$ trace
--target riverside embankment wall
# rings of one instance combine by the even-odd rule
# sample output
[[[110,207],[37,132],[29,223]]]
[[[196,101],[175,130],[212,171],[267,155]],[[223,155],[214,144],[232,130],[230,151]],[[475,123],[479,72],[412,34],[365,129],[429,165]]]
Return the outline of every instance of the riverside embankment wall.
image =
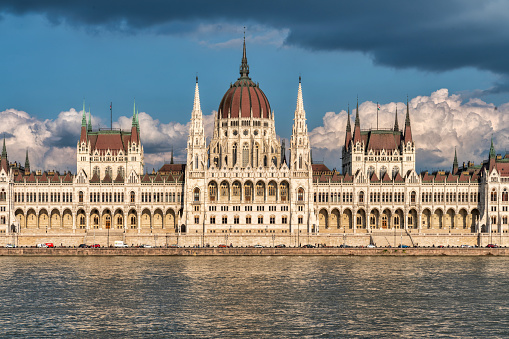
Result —
[[[102,247],[109,247],[116,241],[123,241],[130,246],[136,246],[144,244],[156,247],[168,247],[172,245],[178,245],[182,247],[204,247],[208,246],[213,247],[220,245],[231,245],[235,247],[245,247],[259,245],[270,247],[280,244],[290,247],[299,247],[307,244],[337,247],[341,245],[357,246],[366,246],[371,243],[379,247],[396,247],[401,244],[420,247],[457,246],[466,245],[484,247],[490,243],[509,247],[509,234],[414,234],[409,235],[405,232],[398,232],[351,234],[288,235],[272,234],[255,235],[247,234],[178,235],[174,234],[132,234],[113,231],[109,233],[103,231],[74,234],[28,234],[0,235],[0,247],[10,244],[27,247],[35,246],[40,243],[52,243],[56,246],[65,247],[76,247],[82,244],[98,244]]]
[[[91,248],[0,248],[0,256],[509,256],[509,248],[99,248],[95,249]]]

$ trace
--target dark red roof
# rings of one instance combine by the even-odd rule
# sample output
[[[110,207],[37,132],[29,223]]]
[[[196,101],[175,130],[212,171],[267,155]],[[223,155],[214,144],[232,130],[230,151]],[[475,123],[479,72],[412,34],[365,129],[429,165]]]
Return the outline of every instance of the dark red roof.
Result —
[[[97,173],[98,172],[94,173],[92,179],[89,181],[92,183],[100,183],[100,179]]]
[[[495,166],[496,169],[498,173],[502,176],[509,176],[509,163],[507,162],[497,162]]]
[[[398,183],[404,183],[404,179],[402,177],[399,172],[398,172],[394,178],[394,181]]]
[[[380,181],[377,176],[375,172],[374,171],[370,179],[371,182],[378,182]]]
[[[159,172],[183,172],[185,169],[186,164],[164,164],[159,170]]]
[[[363,135],[363,139],[367,145],[367,150],[393,150],[398,149],[401,141],[401,132],[385,131],[370,131],[367,135]]]
[[[218,109],[219,114],[219,118],[228,118],[229,112],[231,118],[238,118],[240,111],[240,116],[248,118],[252,116],[255,118],[269,118],[270,110],[270,105],[263,91],[249,78],[239,78],[226,92],[222,99]]]
[[[327,166],[323,164],[312,164],[312,168],[313,172],[327,172],[331,171],[327,168]]]
[[[150,177],[148,174],[144,174],[146,175],[143,177],[141,182],[144,183],[149,183],[151,182]]]

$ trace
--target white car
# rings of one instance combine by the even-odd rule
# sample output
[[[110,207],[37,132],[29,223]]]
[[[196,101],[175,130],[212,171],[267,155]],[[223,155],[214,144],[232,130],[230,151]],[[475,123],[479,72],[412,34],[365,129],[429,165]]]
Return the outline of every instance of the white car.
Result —
[[[16,246],[12,244],[6,244],[5,247],[8,248],[15,248]]]
[[[473,246],[469,245],[461,245],[461,248],[473,248]]]
[[[37,244],[37,248],[48,248],[48,246],[44,243],[40,244]]]
[[[370,244],[365,247],[369,248],[376,248],[376,246],[372,244]]]

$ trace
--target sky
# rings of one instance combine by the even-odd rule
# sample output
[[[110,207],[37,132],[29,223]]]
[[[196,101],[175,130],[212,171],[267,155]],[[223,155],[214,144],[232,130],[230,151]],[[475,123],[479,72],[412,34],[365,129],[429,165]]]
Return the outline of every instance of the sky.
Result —
[[[83,99],[93,115],[93,129],[110,126],[110,101],[113,108],[113,127],[129,128],[135,100],[140,113],[141,137],[145,152],[146,170],[156,169],[169,160],[172,148],[177,161],[185,161],[185,148],[193,101],[195,77],[199,76],[201,103],[207,134],[212,135],[213,115],[229,85],[238,78],[244,29],[251,77],[266,94],[275,113],[277,135],[282,138],[290,138],[297,96],[298,78],[302,76],[303,95],[314,161],[322,161],[330,168],[341,168],[341,147],[344,143],[347,109],[354,109],[358,97],[362,129],[376,127],[376,103],[380,104],[380,127],[393,127],[396,109],[402,127],[408,97],[414,139],[417,150],[416,170],[450,169],[456,148],[460,164],[469,160],[478,163],[487,157],[492,137],[497,153],[504,154],[508,146],[509,82],[509,2],[492,0],[424,1],[257,1],[255,6],[250,2],[228,1],[120,1],[0,0],[0,133],[4,134],[10,161],[24,161],[27,148],[33,168],[76,171],[76,143],[79,137]]]

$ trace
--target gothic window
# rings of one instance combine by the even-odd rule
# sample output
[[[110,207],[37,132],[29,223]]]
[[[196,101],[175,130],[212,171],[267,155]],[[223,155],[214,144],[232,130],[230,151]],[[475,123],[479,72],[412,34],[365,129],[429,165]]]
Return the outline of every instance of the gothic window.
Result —
[[[264,196],[264,186],[262,182],[258,182],[256,185],[256,195],[259,196]]]
[[[130,201],[131,203],[135,203],[135,192],[131,191],[130,194]]]
[[[96,175],[96,173],[99,178],[100,176],[100,170],[98,166],[95,166],[93,170],[93,175]]]
[[[274,155],[272,158],[272,162],[274,166],[277,166],[277,159]]]
[[[223,182],[221,183],[220,192],[222,197],[228,197],[229,193],[228,195],[228,184],[227,182]]]
[[[280,184],[280,200],[283,201],[287,201],[288,199],[288,184],[285,182],[284,182]]]
[[[199,188],[195,188],[193,193],[194,199],[192,199],[196,202],[199,202],[200,198],[200,192]]]
[[[359,193],[359,203],[364,203],[364,192],[362,191],[360,192]]]
[[[392,171],[392,177],[395,178],[399,171],[399,167],[395,166]]]
[[[274,182],[270,182],[268,186],[268,195],[271,196],[275,196],[276,194],[276,184]]]
[[[209,185],[209,197],[210,201],[214,201],[216,200],[217,190],[217,186],[215,182],[211,182]]]
[[[252,191],[252,186],[250,182],[246,182],[244,185],[244,200],[247,202],[251,201]]]
[[[232,186],[232,192],[233,196],[237,197],[240,196],[240,183],[238,182],[234,182]]]
[[[298,191],[297,196],[297,200],[300,201],[304,201],[304,190],[303,188],[299,188]]]
[[[372,175],[375,171],[375,168],[373,166],[369,166],[367,174],[367,175],[370,179]]]
[[[81,190],[79,193],[79,202],[82,203],[83,203],[83,193]]]
[[[381,180],[386,173],[387,171],[387,168],[384,166],[382,166],[380,170],[380,178]]]
[[[497,193],[493,187],[493,189],[491,193],[491,202],[496,202],[497,200]]]
[[[259,165],[259,145],[260,144],[256,143],[255,147],[255,151],[254,158],[255,156],[253,167],[258,167]]]
[[[234,166],[237,162],[237,144],[234,144],[233,147],[233,153],[232,166]]]
[[[507,188],[504,188],[503,192],[502,193],[502,200],[503,202],[507,202],[508,200],[508,193]]]
[[[111,179],[112,175],[112,168],[113,167],[110,166],[106,167],[105,174],[106,175],[104,176],[109,175]]]
[[[411,203],[415,203],[416,201],[416,193],[417,192],[413,191],[411,193]]]
[[[302,161],[302,156],[303,155],[299,156],[299,169],[302,169],[303,168]]]
[[[242,161],[242,167],[246,167],[249,163],[249,148],[247,143],[246,142],[243,146]]]

